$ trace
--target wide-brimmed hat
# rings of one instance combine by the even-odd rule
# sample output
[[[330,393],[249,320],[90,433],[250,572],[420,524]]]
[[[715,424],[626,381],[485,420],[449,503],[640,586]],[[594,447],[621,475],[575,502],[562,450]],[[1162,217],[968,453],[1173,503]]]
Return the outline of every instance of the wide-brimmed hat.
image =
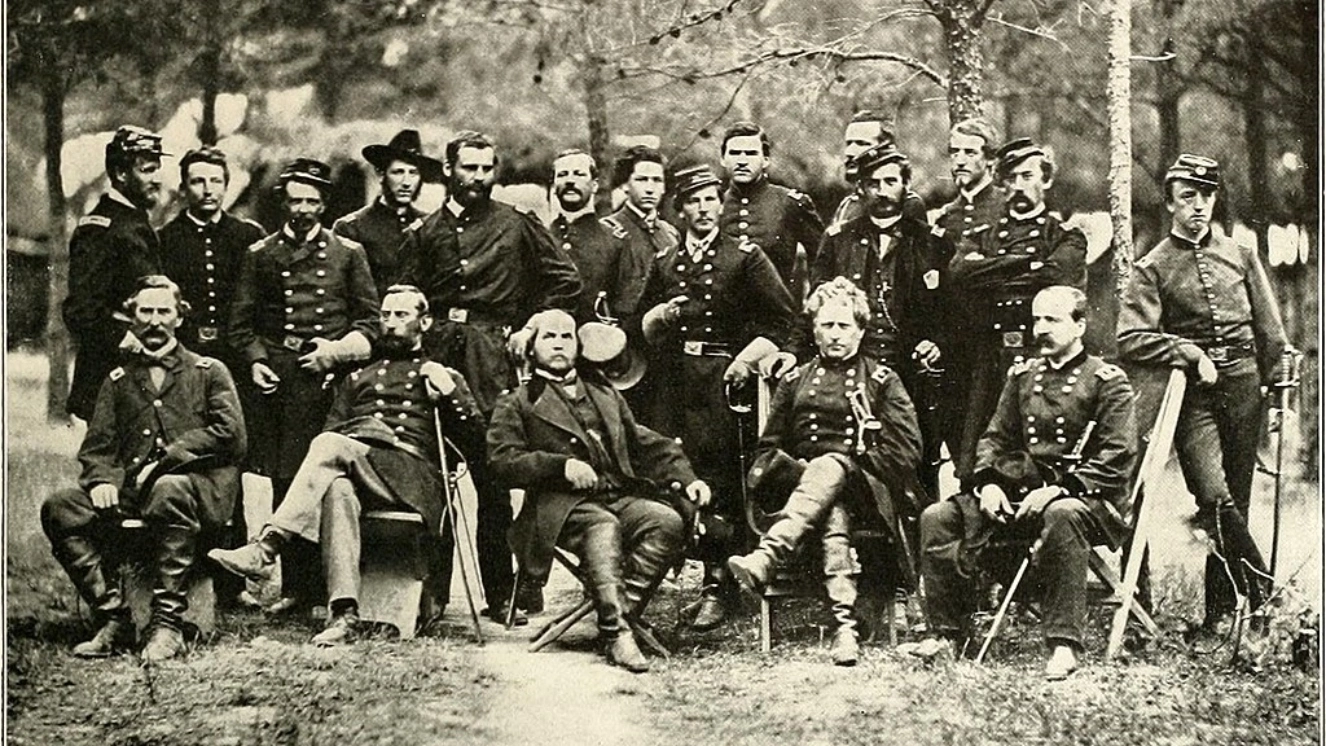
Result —
[[[647,371],[647,362],[644,356],[635,351],[629,344],[626,333],[619,327],[600,322],[588,322],[579,326],[580,359],[585,362],[594,365],[616,390],[625,390],[637,385]]]
[[[385,170],[393,160],[400,160],[418,167],[423,182],[440,182],[444,180],[443,162],[423,154],[419,132],[413,129],[404,129],[399,132],[386,144],[372,144],[363,148],[361,152],[364,158],[377,169]]]

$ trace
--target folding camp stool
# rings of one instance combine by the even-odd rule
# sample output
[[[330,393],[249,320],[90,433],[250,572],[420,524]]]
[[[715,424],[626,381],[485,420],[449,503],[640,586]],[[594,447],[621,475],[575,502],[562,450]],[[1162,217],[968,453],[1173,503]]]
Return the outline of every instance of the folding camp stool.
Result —
[[[585,585],[583,572],[574,556],[560,548],[554,547],[554,558],[570,572],[581,584],[584,591],[584,597],[578,605],[562,612],[541,627],[531,638],[529,652],[537,652],[562,636],[568,630],[593,610],[593,602]],[[638,642],[664,658],[670,657],[670,652],[658,640],[646,625],[637,620],[626,619]]]

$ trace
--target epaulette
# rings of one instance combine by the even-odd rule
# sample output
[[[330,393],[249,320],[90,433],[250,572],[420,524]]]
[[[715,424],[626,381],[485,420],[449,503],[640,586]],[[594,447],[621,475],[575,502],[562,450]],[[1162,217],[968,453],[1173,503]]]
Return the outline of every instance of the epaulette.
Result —
[[[123,367],[117,367],[111,371],[108,378],[112,381],[117,381],[127,373]]]
[[[264,239],[260,239],[249,246],[247,250],[249,252],[257,252],[263,249],[266,243],[267,238],[262,238]]]
[[[215,361],[214,359],[206,357],[202,357],[195,363],[195,367],[203,369],[210,369]]]
[[[974,235],[988,230],[992,227],[988,224],[983,224],[970,229],[969,234]]]
[[[1125,371],[1117,365],[1106,363],[1096,371],[1096,376],[1104,381],[1109,381],[1126,375]]]
[[[835,236],[841,233],[843,225],[840,223],[835,222],[826,229],[826,236]]]
[[[785,382],[789,382],[797,380],[801,375],[802,367],[794,367],[792,370],[783,375],[781,380]]]
[[[888,367],[884,365],[878,365],[871,375],[872,380],[882,384],[886,382],[889,371]]]
[[[624,239],[628,237],[628,233],[625,227],[619,223],[616,219],[611,216],[600,217],[600,223],[611,231],[614,237],[620,239]]]
[[[945,236],[946,230],[941,226],[937,224],[931,226],[931,235],[941,238]]]
[[[807,194],[796,189],[788,188],[788,196],[803,206],[810,204],[813,204],[810,198]]]
[[[1038,360],[1037,358],[1030,358],[1013,363],[1008,370],[1008,377],[1011,378],[1018,376],[1032,369]]]
[[[405,230],[410,231],[415,231],[422,227],[424,220],[423,218],[418,218],[407,226]]]
[[[89,226],[95,226],[103,228],[109,228],[112,222],[109,217],[98,215],[86,215],[79,220],[78,227]]]
[[[751,253],[760,246],[752,241],[747,240],[741,242],[737,247],[740,252],[747,254]]]
[[[1152,253],[1148,252],[1147,254],[1134,261],[1134,268],[1139,269],[1143,269],[1152,265],[1155,260]]]

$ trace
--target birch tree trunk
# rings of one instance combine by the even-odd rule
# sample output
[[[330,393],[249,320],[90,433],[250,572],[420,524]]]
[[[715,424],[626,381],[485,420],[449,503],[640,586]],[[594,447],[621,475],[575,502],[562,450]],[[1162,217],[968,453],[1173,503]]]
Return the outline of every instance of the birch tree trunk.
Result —
[[[1131,59],[1131,0],[1112,0],[1109,4],[1108,67],[1109,176],[1108,185],[1113,245],[1113,266],[1117,290],[1121,295],[1131,275],[1134,256],[1132,241],[1132,204]]]

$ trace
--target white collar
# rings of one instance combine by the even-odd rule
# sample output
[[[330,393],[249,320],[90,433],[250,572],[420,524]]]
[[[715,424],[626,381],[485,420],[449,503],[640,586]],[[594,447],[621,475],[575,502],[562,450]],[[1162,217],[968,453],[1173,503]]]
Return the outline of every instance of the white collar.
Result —
[[[704,236],[698,238],[688,230],[685,242],[686,252],[692,255],[706,250],[711,246],[720,230],[716,227]]]
[[[320,224],[316,224],[310,232],[302,239],[295,235],[287,222],[282,228],[282,233],[290,239],[303,243],[311,241],[318,235],[322,227]]]
[[[1009,217],[1015,220],[1027,220],[1035,218],[1043,214],[1046,210],[1046,205],[1043,202],[1031,211],[1027,213],[1018,213],[1010,209],[1008,213]]]
[[[657,211],[654,211],[648,214],[642,211],[628,199],[625,203],[626,207],[634,213],[643,221],[647,223],[657,219]]]
[[[901,218],[901,213],[890,218],[877,218],[870,216],[870,220],[875,226],[881,230],[886,230],[899,222]]]
[[[215,225],[221,221],[223,210],[217,210],[207,221],[201,220],[186,208],[183,213],[195,224],[199,226]]]
[[[1063,369],[1070,362],[1076,359],[1082,354],[1084,347],[1079,341],[1071,355],[1066,356],[1060,363],[1055,363],[1054,359],[1046,358],[1046,362],[1053,370],[1058,371]]]
[[[560,217],[564,218],[567,224],[572,224],[584,216],[594,214],[594,209],[592,201],[587,202],[585,207],[573,212],[567,212],[562,209],[558,200],[554,196],[553,203],[555,218]]]

